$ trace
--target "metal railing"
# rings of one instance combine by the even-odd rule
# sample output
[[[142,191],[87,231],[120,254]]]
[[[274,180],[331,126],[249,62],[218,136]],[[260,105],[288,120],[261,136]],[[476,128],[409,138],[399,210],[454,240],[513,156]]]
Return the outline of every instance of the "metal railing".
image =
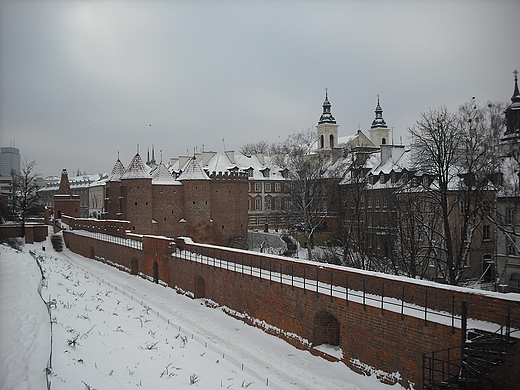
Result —
[[[312,293],[334,299],[343,299],[348,306],[350,301],[362,304],[364,309],[368,306],[379,308],[383,316],[386,309],[400,314],[402,319],[406,316],[411,316],[423,319],[426,327],[429,321],[450,325],[454,334],[456,328],[460,327],[461,316],[457,312],[455,295],[446,294],[446,301],[451,302],[451,310],[448,312],[429,307],[429,301],[428,290],[424,290],[423,305],[407,302],[407,292],[405,284],[401,285],[400,298],[385,295],[385,280],[381,280],[377,289],[372,281],[370,290],[367,286],[367,280],[363,279],[361,285],[357,284],[360,289],[351,287],[348,274],[342,274],[317,266],[311,268],[308,264],[300,264],[296,262],[278,262],[268,258],[248,256],[238,253],[225,252],[217,249],[196,247],[196,251],[177,248],[173,249],[172,256],[193,262],[202,266],[207,266],[236,273],[243,277],[256,278],[261,282],[278,283],[281,287],[286,286],[293,290],[297,288],[302,289],[304,294]],[[375,293],[376,288],[379,293]]]

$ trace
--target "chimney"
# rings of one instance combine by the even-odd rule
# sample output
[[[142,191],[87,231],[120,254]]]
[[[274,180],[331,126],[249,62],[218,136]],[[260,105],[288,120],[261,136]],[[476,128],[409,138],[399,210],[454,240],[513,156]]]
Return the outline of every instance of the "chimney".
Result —
[[[190,156],[179,156],[178,161],[179,159],[179,170],[182,170],[185,166],[187,163],[191,158]]]
[[[256,156],[263,166],[265,163],[264,153],[256,153]]]
[[[204,166],[210,161],[213,156],[215,156],[216,152],[208,151],[203,151],[202,154],[202,161],[201,165]]]
[[[230,151],[226,151],[225,153],[233,165],[234,163],[235,165],[235,158],[234,151],[232,150]]]

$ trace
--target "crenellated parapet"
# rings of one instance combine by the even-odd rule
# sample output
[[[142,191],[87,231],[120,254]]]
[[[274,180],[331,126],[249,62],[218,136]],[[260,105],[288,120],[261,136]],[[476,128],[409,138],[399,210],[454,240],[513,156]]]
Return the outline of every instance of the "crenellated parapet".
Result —
[[[234,181],[247,182],[248,180],[248,174],[243,172],[217,172],[213,171],[209,176],[211,180],[218,181]]]

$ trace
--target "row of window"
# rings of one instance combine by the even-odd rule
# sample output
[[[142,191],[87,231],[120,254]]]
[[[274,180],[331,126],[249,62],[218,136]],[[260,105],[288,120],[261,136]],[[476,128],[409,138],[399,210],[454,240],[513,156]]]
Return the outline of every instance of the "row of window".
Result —
[[[248,225],[251,226],[262,226],[266,224],[277,225],[286,224],[286,220],[285,217],[275,216],[277,217],[262,216],[260,217],[250,217],[248,221]]]
[[[253,210],[259,211],[263,209],[268,210],[281,210],[288,207],[289,203],[289,199],[284,198],[280,197],[276,197],[266,196],[263,203],[262,200],[262,196],[258,195],[254,197],[254,198],[250,197],[249,204],[249,211],[255,211]]]
[[[282,192],[282,187],[283,189],[282,183],[278,182],[273,183],[269,182],[261,183],[263,182],[251,182],[250,185],[250,192],[262,192],[262,183],[264,188],[264,192],[273,192],[273,188],[272,184],[274,184],[274,192]],[[285,189],[287,192],[288,188],[288,183],[284,183],[285,185]]]

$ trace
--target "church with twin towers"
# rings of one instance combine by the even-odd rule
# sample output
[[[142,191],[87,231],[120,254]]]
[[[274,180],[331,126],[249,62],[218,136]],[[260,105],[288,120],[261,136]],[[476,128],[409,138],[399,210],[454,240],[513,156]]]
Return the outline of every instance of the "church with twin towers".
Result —
[[[355,135],[339,137],[339,126],[331,112],[331,104],[328,97],[328,89],[326,89],[325,99],[322,108],[322,114],[319,119],[318,123],[316,127],[318,138],[318,149],[324,152],[328,150],[332,151],[345,149],[350,150],[354,148],[379,148],[380,146],[389,144],[390,130],[383,118],[383,111],[380,104],[380,98],[377,94],[377,104],[375,110],[375,116],[370,128],[368,137],[359,129]]]

